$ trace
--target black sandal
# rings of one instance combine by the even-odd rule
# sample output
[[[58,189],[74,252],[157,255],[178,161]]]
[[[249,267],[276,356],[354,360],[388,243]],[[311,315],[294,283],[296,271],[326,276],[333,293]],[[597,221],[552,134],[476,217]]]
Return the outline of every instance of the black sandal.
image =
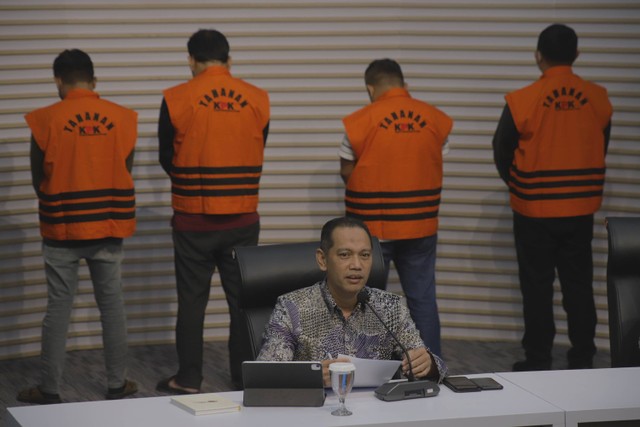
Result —
[[[157,383],[156,390],[165,393],[182,395],[195,394],[200,393],[200,391],[191,392],[181,388],[173,387],[169,384],[172,380],[175,381],[175,376],[172,376]]]
[[[125,379],[125,383],[122,387],[113,389],[109,388],[106,395],[105,394],[106,399],[112,400],[121,399],[130,395],[135,394],[138,390],[137,385],[135,382]]]

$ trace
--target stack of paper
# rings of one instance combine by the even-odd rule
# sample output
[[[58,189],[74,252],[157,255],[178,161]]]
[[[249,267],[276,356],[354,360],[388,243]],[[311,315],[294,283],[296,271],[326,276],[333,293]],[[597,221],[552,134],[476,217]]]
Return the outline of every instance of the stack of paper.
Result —
[[[239,411],[241,406],[238,403],[214,393],[206,393],[202,394],[197,394],[171,397],[171,403],[195,415],[203,415]]]
[[[355,380],[353,386],[354,387],[377,387],[390,380],[401,365],[401,361],[395,360],[384,360],[364,359],[342,354],[338,354],[338,358],[342,358],[347,359],[356,366]]]

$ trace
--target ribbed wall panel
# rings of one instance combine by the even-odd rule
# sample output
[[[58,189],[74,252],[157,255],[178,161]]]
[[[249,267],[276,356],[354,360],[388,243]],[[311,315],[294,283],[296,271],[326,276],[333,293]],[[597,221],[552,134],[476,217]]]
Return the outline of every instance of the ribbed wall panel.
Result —
[[[446,156],[437,267],[438,297],[444,338],[518,340],[522,334],[521,305],[507,193],[493,166],[491,140],[508,91],[522,87],[539,76],[533,57],[538,33],[551,22],[564,22],[574,27],[580,36],[580,56],[574,68],[581,76],[607,86],[615,109],[603,209],[597,214],[594,245],[596,301],[599,313],[598,345],[608,347],[606,292],[606,233],[602,218],[617,215],[640,215],[640,4],[636,1],[417,1],[192,1],[187,3],[145,0],[101,2],[92,1],[1,0],[0,5],[0,271],[0,359],[38,354],[40,346],[40,325],[46,306],[46,290],[37,220],[37,203],[30,183],[29,132],[22,115],[57,100],[51,73],[52,60],[64,48],[83,48],[93,57],[101,96],[139,111],[139,134],[134,171],[137,194],[138,230],[125,246],[124,281],[131,343],[164,343],[173,341],[174,318],[177,307],[172,259],[169,180],[157,163],[156,125],[162,90],[188,79],[186,40],[198,28],[217,28],[229,36],[234,74],[270,91],[273,114],[260,195],[261,244],[318,239],[320,226],[329,218],[343,214],[343,186],[339,178],[337,150],[342,137],[341,118],[368,102],[361,76],[366,66],[374,58],[391,57],[400,61],[413,96],[436,105],[454,118],[450,153]],[[99,319],[86,267],[81,268],[82,281],[76,300],[67,347],[90,348],[101,346]],[[229,330],[226,303],[216,274],[206,318],[206,340],[224,340]],[[558,342],[567,342],[565,318],[557,292]],[[401,292],[396,273],[392,271],[390,290]]]

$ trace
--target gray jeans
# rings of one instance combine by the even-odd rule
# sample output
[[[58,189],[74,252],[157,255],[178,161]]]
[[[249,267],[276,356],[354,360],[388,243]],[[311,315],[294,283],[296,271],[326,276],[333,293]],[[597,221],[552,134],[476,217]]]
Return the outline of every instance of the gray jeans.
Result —
[[[101,315],[102,335],[108,388],[118,388],[124,384],[126,372],[127,344],[126,320],[121,279],[122,241],[116,241],[72,248],[53,247],[43,242],[43,253],[48,291],[48,303],[42,329],[42,350],[41,354],[42,370],[41,389],[45,392],[54,394],[58,393],[66,352],[66,340],[74,296],[78,285],[78,269],[80,259],[84,258],[89,268],[94,290],[94,295]]]

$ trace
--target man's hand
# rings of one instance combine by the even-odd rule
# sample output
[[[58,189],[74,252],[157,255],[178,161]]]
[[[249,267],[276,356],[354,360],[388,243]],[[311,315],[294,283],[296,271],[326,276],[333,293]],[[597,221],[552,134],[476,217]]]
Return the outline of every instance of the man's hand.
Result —
[[[326,387],[331,387],[331,377],[329,369],[329,365],[333,363],[340,362],[350,362],[350,360],[346,358],[339,358],[337,359],[331,359],[322,361],[323,380],[325,388]]]
[[[417,378],[422,378],[427,376],[430,372],[432,368],[432,359],[430,354],[425,347],[422,347],[413,349],[407,351],[411,359],[411,363],[413,375]],[[407,374],[409,370],[409,364],[405,356],[402,362],[402,368],[403,374]]]

